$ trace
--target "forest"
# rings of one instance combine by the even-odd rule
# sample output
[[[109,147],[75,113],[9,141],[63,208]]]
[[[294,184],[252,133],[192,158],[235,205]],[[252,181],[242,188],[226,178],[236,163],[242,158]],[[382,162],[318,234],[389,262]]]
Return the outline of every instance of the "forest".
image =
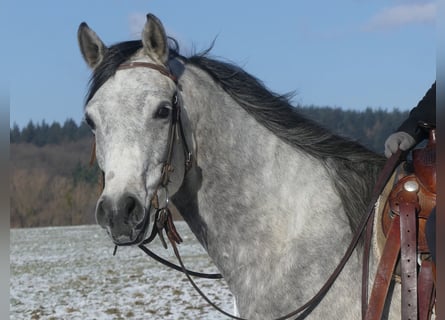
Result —
[[[10,228],[88,224],[95,223],[94,210],[97,198],[100,194],[99,169],[96,164],[89,165],[94,137],[85,123],[77,124],[73,119],[68,119],[62,124],[55,122],[51,124],[29,122],[23,129],[14,124],[10,131]],[[383,147],[386,137],[397,128],[402,121],[408,116],[408,112],[395,109],[391,111],[369,108],[363,111],[343,110],[339,108],[308,106],[297,106],[299,112],[337,134],[359,142],[378,153],[383,153]]]

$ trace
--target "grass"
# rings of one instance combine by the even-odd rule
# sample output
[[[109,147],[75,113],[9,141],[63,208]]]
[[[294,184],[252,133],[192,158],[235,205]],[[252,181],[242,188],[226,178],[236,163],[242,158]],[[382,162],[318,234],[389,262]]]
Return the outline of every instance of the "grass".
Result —
[[[173,295],[178,296],[183,294],[183,291],[178,289],[174,289],[172,292]]]
[[[111,315],[120,315],[121,313],[119,309],[117,308],[107,308],[109,309],[105,310],[105,313]]]
[[[75,308],[69,307],[68,307],[64,310],[68,313],[74,313],[79,311],[80,310]]]

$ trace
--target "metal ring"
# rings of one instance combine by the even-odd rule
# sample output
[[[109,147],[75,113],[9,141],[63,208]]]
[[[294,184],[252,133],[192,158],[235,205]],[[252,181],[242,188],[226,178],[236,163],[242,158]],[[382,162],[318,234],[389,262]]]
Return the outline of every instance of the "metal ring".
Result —
[[[167,186],[164,186],[166,194],[165,207],[166,208],[168,207],[169,201],[169,194]]]

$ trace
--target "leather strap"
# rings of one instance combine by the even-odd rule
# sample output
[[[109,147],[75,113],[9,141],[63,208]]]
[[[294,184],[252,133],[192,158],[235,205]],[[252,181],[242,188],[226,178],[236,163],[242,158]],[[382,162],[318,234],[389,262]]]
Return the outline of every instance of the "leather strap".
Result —
[[[373,227],[374,223],[372,223],[374,219],[375,214],[375,208],[371,216],[368,224],[366,228],[363,256],[362,273],[362,319],[365,319],[366,313],[368,306],[368,296],[369,274],[369,267],[370,253],[372,241]]]
[[[193,280],[190,275],[187,271],[180,255],[176,244],[174,240],[169,235],[168,238],[169,239],[175,254],[182,269],[184,273],[193,287],[201,296],[205,301],[215,309],[228,317],[237,320],[247,320],[247,319],[235,316],[225,311],[218,306],[214,303],[204,294]]]
[[[365,320],[381,320],[386,299],[391,281],[393,271],[395,267],[400,249],[400,217],[395,215],[391,222],[390,228],[387,235],[387,239],[384,248],[377,270],[372,290],[370,299],[365,318]]]
[[[419,320],[426,320],[430,319],[435,298],[435,292],[433,276],[433,269],[434,265],[431,260],[423,260],[421,266],[419,274],[418,285],[418,295],[419,299],[418,303],[419,313]]]
[[[403,192],[404,196],[403,201],[399,203],[400,209],[400,226],[401,248],[401,254],[402,300],[402,319],[407,320],[417,320],[417,247],[416,216],[417,194],[413,192]]]
[[[176,83],[177,83],[177,79],[168,69],[161,65],[151,63],[147,62],[135,61],[134,62],[124,63],[120,65],[117,69],[117,70],[130,69],[138,67],[143,67],[156,70],[160,72],[162,74],[170,78],[171,79]]]
[[[365,222],[366,230],[364,242],[362,273],[362,295],[361,299],[362,305],[362,319],[364,319],[366,315],[368,307],[368,291],[370,250],[373,231],[373,221],[375,213],[374,206],[385,187],[385,186],[391,177],[394,171],[401,161],[404,156],[404,154],[399,148],[398,151],[389,158],[381,172],[373,190],[373,197],[370,202],[373,206],[372,213],[368,207],[367,215],[370,215]]]

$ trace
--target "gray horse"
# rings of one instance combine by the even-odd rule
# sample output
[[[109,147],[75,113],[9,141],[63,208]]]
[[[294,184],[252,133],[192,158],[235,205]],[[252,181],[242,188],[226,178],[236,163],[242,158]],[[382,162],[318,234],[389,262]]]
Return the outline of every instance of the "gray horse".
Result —
[[[97,221],[108,233],[116,245],[140,244],[147,236],[148,225],[154,214],[153,197],[157,196],[160,206],[167,205],[168,199],[172,201],[222,274],[235,298],[239,316],[250,319],[272,319],[289,313],[310,299],[325,282],[341,259],[363,215],[384,159],[355,142],[337,136],[299,115],[289,102],[289,96],[272,93],[258,80],[232,64],[211,59],[207,53],[184,58],[169,40],[161,23],[155,16],[148,14],[141,41],[123,42],[107,47],[85,22],[80,25],[78,35],[81,53],[93,72],[85,110],[85,117],[95,136],[98,163],[104,174],[105,185],[96,207]],[[323,300],[305,314],[312,319],[360,319],[361,266],[362,246],[359,246]],[[171,140],[172,114],[176,105],[180,105],[180,130],[172,132],[181,138]],[[388,304],[386,318],[400,319],[399,303]],[[160,183],[166,157],[172,161],[167,183]],[[375,255],[371,267],[371,274],[376,268]],[[397,284],[392,294],[400,295]]]

